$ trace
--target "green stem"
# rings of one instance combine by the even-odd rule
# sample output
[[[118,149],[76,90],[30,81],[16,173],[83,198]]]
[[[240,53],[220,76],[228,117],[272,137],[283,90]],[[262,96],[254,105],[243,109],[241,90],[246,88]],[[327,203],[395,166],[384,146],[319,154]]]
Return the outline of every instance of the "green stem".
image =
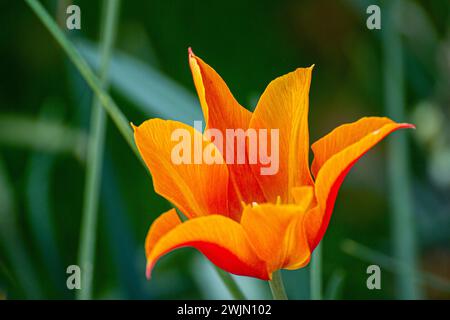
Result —
[[[36,0],[25,0],[37,16],[49,31],[71,60],[99,100],[101,104],[113,121],[139,160],[147,171],[147,168],[139,153],[135,144],[134,143],[133,134],[128,121],[108,93],[104,91],[99,80],[95,75],[89,66],[73,45],[67,38],[47,12],[43,6]],[[236,282],[230,276],[228,283]],[[224,284],[228,287],[227,283]]]
[[[322,248],[321,250],[322,244],[319,244],[313,252],[310,267],[310,282],[311,300],[322,300]]]
[[[217,273],[227,288],[234,299],[239,300],[245,300],[246,298],[245,296],[239,287],[230,274],[217,267],[215,267],[215,269]]]
[[[279,270],[275,271],[272,275],[272,280],[269,281],[269,284],[274,301],[275,300],[288,300],[285,290],[282,278],[281,271]]]
[[[77,293],[77,299],[92,299],[92,294],[95,254],[96,234],[98,215],[98,205],[101,181],[101,176],[103,156],[105,131],[106,124],[104,111],[101,106],[99,99],[94,95],[91,113],[91,132],[88,143],[86,181],[84,199],[84,207],[82,219],[79,250],[79,262],[82,272],[82,284],[81,288]],[[103,20],[101,28],[101,52],[100,81],[102,88],[106,88],[108,84],[108,75],[109,65],[115,37],[119,13],[120,0],[105,0],[103,4]]]
[[[417,249],[414,232],[413,203],[410,187],[410,181],[408,155],[409,151],[405,133],[400,133],[396,136],[388,140],[388,147],[387,162],[390,193],[390,204],[392,215],[392,232],[395,258],[411,268],[405,268],[399,273],[397,287],[399,299],[420,299],[420,289],[415,281],[417,269]],[[382,30],[382,45],[384,60],[385,105],[388,116],[401,122],[405,119],[404,94],[404,80],[402,40],[397,29],[402,11],[402,0],[386,1],[386,18]]]

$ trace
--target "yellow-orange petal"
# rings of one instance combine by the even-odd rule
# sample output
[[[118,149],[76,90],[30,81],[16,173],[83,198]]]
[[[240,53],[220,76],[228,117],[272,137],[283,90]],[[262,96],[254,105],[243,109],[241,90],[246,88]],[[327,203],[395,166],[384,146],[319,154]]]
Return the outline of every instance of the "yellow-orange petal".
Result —
[[[250,127],[259,130],[268,129],[268,150],[271,150],[271,129],[279,129],[279,171],[274,175],[261,175],[261,164],[253,165],[252,169],[268,201],[273,202],[280,196],[283,202],[292,202],[290,191],[293,187],[313,184],[309,169],[309,142],[308,119],[309,93],[312,71],[312,67],[308,68],[300,68],[274,80],[269,84],[259,101],[250,122]]]
[[[298,187],[294,187],[291,191],[294,201],[295,204],[299,207],[301,211],[306,212],[309,208],[313,206],[315,201],[314,196],[314,187],[312,186],[302,186]]]
[[[193,247],[201,252],[213,263],[220,268],[233,274],[254,277],[265,280],[269,279],[266,263],[259,258],[250,242],[241,225],[232,219],[218,215],[211,215],[189,220],[177,226],[162,237],[151,250],[147,252],[147,274],[150,275],[155,264],[159,258],[173,250],[182,247]]]
[[[316,174],[315,191],[318,207],[308,213],[307,221],[308,229],[313,236],[310,240],[311,248],[315,248],[322,238],[328,225],[338,191],[345,177],[355,163],[370,149],[392,132],[402,128],[413,128],[413,125],[405,123],[396,123],[389,119],[385,118],[364,118],[354,123],[343,125],[339,127],[323,138],[319,140],[312,147],[316,159],[313,165]]]
[[[159,240],[162,237],[167,233],[178,225],[182,223],[175,209],[173,208],[165,212],[155,219],[151,226],[149,230],[146,238],[145,245],[146,251],[150,251],[155,245]]]
[[[241,223],[259,257],[266,262],[270,273],[282,268],[291,269],[296,269],[306,264],[309,260],[310,252],[306,235],[303,228],[303,224],[305,215],[298,205],[278,205],[266,203],[252,206],[246,206],[243,213]]]
[[[224,134],[226,129],[247,128],[251,117],[251,112],[240,105],[233,96],[225,82],[216,71],[193,53],[192,50],[189,50],[189,62],[195,84],[203,112],[206,123],[206,128],[215,128],[221,130]]]
[[[170,209],[159,216],[152,224],[147,234],[145,242],[145,249],[146,253],[151,251],[152,249],[160,239],[170,231],[181,223],[181,221],[175,209]]]
[[[134,129],[134,137],[140,153],[152,174],[155,191],[173,203],[189,218],[211,214],[219,214],[228,215],[227,195],[228,191],[228,171],[226,165],[222,163],[206,164],[200,151],[201,163],[196,164],[193,153],[197,153],[196,140],[203,151],[208,147],[216,148],[211,142],[204,140],[202,134],[191,127],[179,122],[159,119],[150,119]],[[172,155],[181,141],[186,141],[186,154],[189,145],[191,149],[190,160],[185,163],[174,162]],[[171,138],[174,132],[180,133],[180,137]],[[184,152],[176,152],[174,156],[184,155]],[[215,151],[220,154],[218,150]]]
[[[396,123],[387,117],[364,117],[355,122],[342,125],[336,128],[329,133],[312,144],[311,149],[313,150],[314,156],[313,162],[311,168],[312,174],[316,177],[319,170],[322,166],[330,157],[349,146],[357,142],[369,134],[376,131],[386,125]]]
[[[230,174],[229,193],[229,198],[230,208],[235,219],[238,220],[242,210],[241,206],[241,202],[249,203],[253,201],[264,202],[265,200],[260,187],[254,176],[248,163],[248,157],[245,153],[245,162],[241,164],[237,164],[237,154],[240,147],[245,151],[245,144],[238,145],[236,139],[227,143],[226,135],[227,129],[241,129],[245,132],[247,130],[251,117],[251,112],[240,105],[235,99],[224,81],[216,71],[190,50],[189,51],[189,62],[195,84],[206,123],[206,129],[217,129],[223,134],[223,145],[228,145],[233,144],[234,148],[228,148],[224,147],[222,150],[224,159],[233,159],[233,163],[227,160]]]

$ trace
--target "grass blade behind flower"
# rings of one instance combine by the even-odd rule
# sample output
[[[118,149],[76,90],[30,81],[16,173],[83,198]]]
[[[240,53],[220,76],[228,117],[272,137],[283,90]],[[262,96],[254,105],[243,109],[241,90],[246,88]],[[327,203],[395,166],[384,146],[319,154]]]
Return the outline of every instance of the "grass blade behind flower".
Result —
[[[411,181],[408,162],[409,152],[405,132],[400,132],[398,135],[389,139],[387,160],[390,194],[390,204],[392,215],[392,231],[394,254],[399,261],[412,267],[403,270],[398,276],[397,290],[399,299],[419,299],[421,295],[419,286],[412,280],[416,277],[417,261],[417,249],[414,232],[413,201],[410,187]],[[405,119],[405,98],[402,39],[399,34],[398,27],[402,12],[402,0],[389,1],[385,8],[386,18],[382,30],[382,44],[384,61],[385,106],[388,116],[395,120]]]
[[[83,77],[94,92],[104,108],[108,113],[124,138],[144,167],[146,167],[134,143],[133,135],[128,121],[108,93],[104,91],[99,80],[89,66],[63,32],[59,28],[55,22],[50,16],[43,6],[36,0],[25,0],[36,15],[53,36]],[[234,283],[234,280],[230,277],[229,281]]]
[[[84,200],[84,205],[81,229],[79,251],[79,264],[83,273],[81,289],[77,293],[77,299],[92,299],[95,252],[97,223],[98,217],[98,206],[101,182],[101,177],[104,147],[104,142],[106,122],[104,111],[97,96],[94,96],[91,114],[91,131],[88,146],[86,181]],[[119,13],[120,0],[105,0],[103,6],[103,18],[101,36],[102,41],[101,56],[100,84],[104,89],[107,85],[109,63],[115,37],[117,24]]]

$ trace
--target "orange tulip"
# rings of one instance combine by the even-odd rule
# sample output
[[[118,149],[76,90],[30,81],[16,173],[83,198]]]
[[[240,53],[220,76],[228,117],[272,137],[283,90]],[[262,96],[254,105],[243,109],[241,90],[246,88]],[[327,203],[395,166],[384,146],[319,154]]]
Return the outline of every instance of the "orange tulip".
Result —
[[[260,175],[261,164],[234,164],[218,163],[174,164],[171,160],[171,151],[176,143],[171,138],[172,131],[180,128],[186,130],[193,136],[201,139],[204,147],[216,148],[215,144],[194,128],[176,121],[152,119],[134,128],[134,137],[139,150],[152,175],[155,191],[173,203],[188,219],[183,223],[173,208],[157,218],[151,226],[145,242],[148,277],[159,258],[177,248],[190,246],[196,248],[217,266],[230,273],[270,280],[273,272],[282,269],[298,269],[308,264],[312,252],[322,239],[329,223],[338,191],[345,177],[356,161],[387,135],[400,128],[414,128],[412,124],[396,123],[388,118],[368,117],[340,126],[310,146],[315,156],[310,171],[309,158],[308,105],[312,68],[300,68],[271,82],[262,95],[253,113],[245,109],[236,101],[223,80],[213,69],[189,50],[189,62],[206,123],[206,128],[227,129],[279,129],[279,171],[273,175]],[[221,156],[226,157],[227,148]]]

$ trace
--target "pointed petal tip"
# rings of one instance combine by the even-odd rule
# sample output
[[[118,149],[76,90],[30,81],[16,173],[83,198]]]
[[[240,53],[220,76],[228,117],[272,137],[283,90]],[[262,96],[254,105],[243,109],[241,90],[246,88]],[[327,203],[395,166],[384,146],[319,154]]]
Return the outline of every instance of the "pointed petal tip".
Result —
[[[133,129],[133,133],[134,132],[139,128],[132,123],[134,122],[131,122],[129,123],[131,127]]]
[[[416,129],[416,126],[413,124],[408,123],[404,123],[403,122],[402,127],[407,128]]]
[[[147,263],[145,275],[146,275],[147,280],[151,280],[152,267],[154,267],[149,263]]]
[[[315,67],[315,64],[313,64],[308,67],[299,67],[294,70],[294,72],[298,72],[302,73],[307,72],[312,74],[313,71]]]
[[[188,53],[189,57],[194,57],[195,55],[191,47],[189,45],[188,49]]]

